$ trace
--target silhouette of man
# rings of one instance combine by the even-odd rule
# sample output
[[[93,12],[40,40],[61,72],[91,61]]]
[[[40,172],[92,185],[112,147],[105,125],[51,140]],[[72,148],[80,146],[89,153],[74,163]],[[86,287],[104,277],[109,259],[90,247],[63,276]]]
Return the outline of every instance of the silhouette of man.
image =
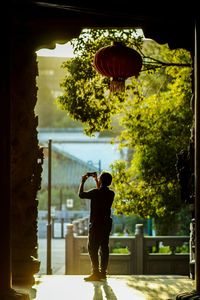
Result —
[[[92,271],[90,276],[84,278],[85,281],[98,281],[102,279],[106,279],[107,269],[109,258],[109,236],[112,228],[111,207],[114,199],[115,193],[109,187],[112,182],[112,175],[108,172],[102,172],[98,178],[95,172],[92,176],[96,182],[96,188],[84,192],[84,183],[89,177],[88,173],[82,176],[82,179],[80,184],[78,193],[80,198],[85,199],[90,199],[90,218],[88,238],[88,251],[90,256]],[[100,266],[99,263],[99,253],[100,255]]]

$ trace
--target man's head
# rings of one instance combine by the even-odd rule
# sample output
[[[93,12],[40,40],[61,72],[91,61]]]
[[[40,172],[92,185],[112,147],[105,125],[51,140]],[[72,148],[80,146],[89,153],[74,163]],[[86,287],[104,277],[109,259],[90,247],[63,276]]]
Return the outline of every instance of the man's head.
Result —
[[[112,180],[112,175],[108,172],[104,172],[102,173],[101,174],[99,178],[100,182],[100,184],[103,186],[109,186],[111,184]]]

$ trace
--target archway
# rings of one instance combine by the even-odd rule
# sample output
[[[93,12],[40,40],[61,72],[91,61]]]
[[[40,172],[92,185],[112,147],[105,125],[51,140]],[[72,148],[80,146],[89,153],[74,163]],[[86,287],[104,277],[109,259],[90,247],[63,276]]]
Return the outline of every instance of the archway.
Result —
[[[160,13],[159,19],[147,13],[141,14],[142,8],[138,8],[138,13],[132,14],[118,8],[97,11],[93,8],[86,10],[81,6],[76,9],[70,9],[61,3],[56,6],[32,1],[18,5],[15,1],[12,11],[11,33],[9,42],[10,50],[10,74],[5,66],[5,76],[2,81],[2,95],[4,112],[1,121],[1,135],[3,139],[2,155],[4,159],[2,165],[2,171],[4,175],[1,185],[4,213],[1,223],[1,228],[8,233],[4,235],[2,240],[1,277],[1,290],[6,293],[10,291],[12,278],[11,271],[14,270],[10,261],[10,247],[11,243],[10,236],[10,213],[15,214],[15,219],[23,233],[22,237],[19,229],[17,236],[20,240],[24,236],[29,237],[29,247],[24,250],[21,243],[20,250],[12,246],[12,252],[21,253],[23,264],[21,270],[24,275],[27,269],[30,282],[35,271],[38,267],[38,263],[30,260],[30,254],[35,252],[37,226],[35,222],[37,210],[37,204],[35,197],[40,181],[41,166],[37,161],[41,156],[37,141],[37,121],[33,113],[33,108],[36,101],[36,92],[35,79],[37,72],[37,67],[34,52],[40,47],[46,46],[50,47],[54,41],[67,41],[78,35],[83,26],[102,26],[106,27],[113,26],[119,26],[143,27],[147,36],[161,42],[166,40],[172,47],[185,47],[194,54],[195,49],[195,97],[196,125],[195,138],[196,154],[195,159],[196,165],[196,232],[199,232],[200,224],[199,211],[200,201],[199,180],[200,176],[199,155],[199,142],[198,138],[199,132],[199,87],[198,83],[199,77],[199,52],[197,38],[199,31],[199,23],[196,24],[196,46],[194,50],[194,35],[195,17],[190,11],[186,13],[188,22],[185,22],[184,14],[177,20],[177,15],[170,19]],[[196,290],[200,290],[200,263],[199,238],[197,234],[196,245]],[[27,214],[32,213],[32,218],[27,226]],[[19,197],[17,201],[12,202],[13,208],[10,203],[10,198]],[[13,178],[17,179],[13,186]],[[26,16],[22,13],[26,9]],[[28,182],[28,189],[24,188]],[[9,190],[12,183],[12,192]],[[188,33],[187,40],[184,36]],[[25,199],[31,199],[27,203]],[[12,158],[10,163],[10,153]]]

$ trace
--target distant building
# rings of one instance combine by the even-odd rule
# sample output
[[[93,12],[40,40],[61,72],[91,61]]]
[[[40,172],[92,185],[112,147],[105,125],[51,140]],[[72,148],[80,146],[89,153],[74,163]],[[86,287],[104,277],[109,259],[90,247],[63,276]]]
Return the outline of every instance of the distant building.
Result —
[[[99,173],[103,170],[110,170],[110,164],[114,161],[118,159],[126,158],[126,150],[120,151],[117,148],[118,144],[111,144],[111,138],[105,137],[101,137],[97,133],[95,137],[89,137],[84,134],[82,128],[38,128],[38,137],[40,145],[44,145],[44,153],[45,157],[43,166],[42,181],[42,187],[48,187],[48,152],[47,147],[49,138],[52,140],[52,177],[51,182],[52,187],[72,187],[76,188],[79,184],[81,176],[88,171],[96,171]],[[50,94],[55,98],[62,94],[60,83],[66,74],[66,69],[61,68],[61,65],[68,59],[61,57],[49,57],[37,56],[39,70],[38,85],[40,92],[44,90],[44,87],[47,87]],[[45,106],[54,105],[53,103],[49,102],[48,96],[43,93],[39,93],[37,106],[40,103],[44,103],[43,114],[45,110]],[[49,114],[40,116],[40,112],[38,110],[39,120],[46,117],[49,117]],[[49,113],[55,114],[55,108],[53,108]],[[92,179],[87,181],[87,184],[91,183]]]
[[[48,186],[48,154],[47,145],[50,138],[52,141],[52,186],[63,187],[77,187],[83,174],[89,171],[96,171],[99,173],[103,170],[110,170],[110,164],[116,160],[121,159],[126,159],[126,150],[122,151],[119,151],[116,144],[112,144],[110,138],[102,138],[97,135],[94,137],[89,137],[84,134],[82,129],[76,129],[39,129],[38,132],[39,142],[41,146],[45,146],[44,151],[45,157],[43,166],[42,183],[42,187]]]

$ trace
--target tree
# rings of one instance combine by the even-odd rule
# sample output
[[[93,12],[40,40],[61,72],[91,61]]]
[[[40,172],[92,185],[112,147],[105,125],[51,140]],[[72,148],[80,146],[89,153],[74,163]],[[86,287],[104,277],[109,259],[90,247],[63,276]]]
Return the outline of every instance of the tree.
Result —
[[[142,41],[141,36],[137,37],[135,30],[125,30],[121,31],[112,29],[114,30],[85,30],[78,39],[72,40],[74,47],[75,58],[70,59],[63,64],[63,66],[66,70],[66,75],[61,85],[64,91],[63,95],[59,97],[57,102],[61,109],[65,110],[69,113],[70,117],[77,121],[81,121],[84,126],[85,131],[88,135],[92,135],[97,131],[101,132],[112,128],[112,116],[118,112],[118,103],[124,100],[124,95],[115,95],[108,93],[109,79],[98,74],[92,66],[95,52],[101,47],[112,44],[113,41],[125,39],[128,46],[133,46],[137,49],[140,48]]]
[[[64,74],[64,70],[60,67],[62,62],[64,61],[64,58],[50,57],[38,57],[38,63],[39,77],[37,78],[38,94],[38,100],[35,109],[36,114],[39,116],[39,124],[38,124],[40,128],[52,127],[56,128],[75,127],[81,127],[81,122],[75,122],[68,116],[66,111],[62,111],[57,105],[55,100],[56,98],[55,94],[62,94],[62,90],[60,87],[60,81]]]
[[[128,147],[130,154],[128,161],[117,161],[111,166],[114,177],[113,184],[116,191],[115,213],[135,214],[145,218],[152,217],[160,223],[167,224],[168,228],[170,223],[174,224],[181,207],[185,210],[185,205],[181,198],[179,182],[177,176],[176,163],[178,153],[183,149],[187,151],[190,140],[192,121],[192,111],[190,106],[191,96],[191,68],[187,67],[191,65],[191,58],[189,53],[183,49],[171,50],[165,45],[161,46],[152,41],[144,43],[144,48],[141,38],[137,39],[131,31],[107,31],[91,30],[75,41],[76,58],[66,62],[64,66],[69,72],[64,81],[63,86],[65,90],[64,95],[59,98],[59,103],[75,120],[79,120],[84,124],[86,133],[91,135],[96,131],[103,131],[112,127],[113,116],[118,117],[119,122],[123,129],[119,139],[122,147]],[[117,38],[127,42],[127,46],[132,46],[139,51],[143,51],[145,58],[154,55],[154,59],[165,62],[151,71],[142,72],[138,79],[132,78],[127,80],[125,93],[109,94],[108,89],[109,79],[101,76],[92,68],[92,59],[96,50],[100,47],[107,45]],[[167,234],[166,229],[162,231]]]
[[[162,223],[166,225],[168,230],[170,230],[170,224],[175,225],[176,216],[180,212],[180,208],[187,209],[184,204],[180,194],[180,186],[177,177],[176,163],[177,161],[177,155],[182,149],[187,150],[190,140],[192,121],[192,113],[190,105],[191,97],[191,85],[190,68],[168,67],[165,70],[165,80],[161,82],[159,92],[156,93],[151,91],[144,98],[144,87],[147,92],[148,80],[142,83],[143,91],[138,86],[138,94],[126,101],[122,123],[125,129],[120,138],[123,144],[130,146],[134,149],[134,154],[132,159],[129,164],[122,162],[118,162],[113,165],[114,176],[118,181],[114,183],[121,196],[117,195],[117,201],[116,208],[119,212],[122,206],[124,211],[131,213],[133,212],[145,218],[154,216],[156,223],[162,219]],[[189,54],[182,50],[170,51],[170,53],[177,60],[190,60]],[[160,75],[160,70],[150,76]],[[120,178],[124,178],[126,173],[126,180],[122,183]],[[166,232],[166,228],[162,229]]]

